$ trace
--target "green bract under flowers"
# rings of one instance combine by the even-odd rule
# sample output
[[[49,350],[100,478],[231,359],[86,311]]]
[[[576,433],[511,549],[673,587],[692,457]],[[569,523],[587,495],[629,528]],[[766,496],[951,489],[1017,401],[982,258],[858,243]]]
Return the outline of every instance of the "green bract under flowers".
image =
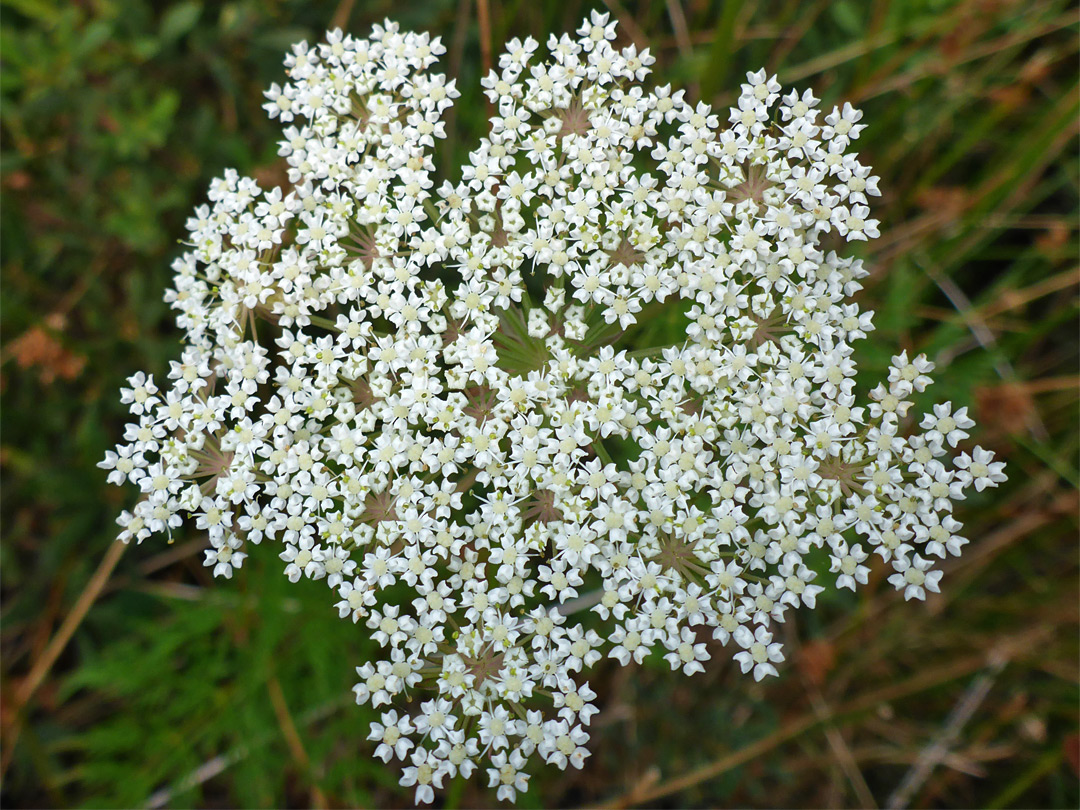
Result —
[[[908,599],[939,589],[935,562],[963,548],[951,502],[1006,478],[989,451],[953,452],[974,423],[947,402],[915,421],[908,396],[930,384],[931,362],[901,353],[865,405],[855,399],[852,345],[874,328],[851,298],[865,272],[842,245],[879,234],[867,204],[878,182],[850,149],[864,125],[850,104],[821,116],[812,93],[786,93],[763,71],[750,75],[727,119],[669,87],[644,90],[650,53],[612,46],[616,24],[596,13],[571,37],[511,42],[483,86],[496,114],[457,182],[434,187],[434,149],[456,90],[433,66],[442,44],[387,22],[362,40],[334,31],[315,49],[301,42],[285,60],[290,83],[268,90],[266,109],[282,121],[291,188],[267,190],[229,170],[189,222],[189,250],[175,262],[175,288],[167,293],[187,341],[163,388],[140,372],[122,394],[134,417],[122,445],[103,462],[112,482],[138,484],[144,498],[120,519],[122,541],[172,533],[186,515],[210,535],[205,564],[227,578],[263,540],[277,546],[288,578],[325,581],[342,618],[362,625],[384,648],[383,658],[358,666],[357,701],[386,709],[370,732],[375,757],[403,762],[401,782],[427,803],[446,778],[481,771],[503,800],[525,790],[534,761],[581,768],[595,706],[584,672],[606,656],[627,665],[659,649],[674,670],[701,672],[709,637],[734,646],[736,661],[757,679],[776,673],[784,652],[772,633],[790,607],[811,606],[825,586],[856,589],[876,553]],[[653,319],[675,309],[686,333],[673,345],[644,346]],[[815,548],[830,556],[831,576],[817,577],[804,559]]]

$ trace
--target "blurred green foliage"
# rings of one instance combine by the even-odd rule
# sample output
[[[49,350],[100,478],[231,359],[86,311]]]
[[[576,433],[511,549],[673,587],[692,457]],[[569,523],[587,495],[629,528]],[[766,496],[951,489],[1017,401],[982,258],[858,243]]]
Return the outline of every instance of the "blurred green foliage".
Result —
[[[777,682],[758,686],[737,675],[721,652],[706,674],[689,680],[656,666],[601,668],[593,757],[582,773],[538,773],[524,806],[564,806],[613,799],[624,805],[860,806],[868,794],[882,804],[979,678],[991,678],[988,696],[952,744],[953,756],[920,783],[912,801],[921,806],[1077,806],[1077,298],[1077,13],[1067,0],[689,0],[609,1],[625,37],[649,44],[659,59],[655,76],[722,105],[732,102],[742,72],[764,65],[787,85],[811,86],[828,104],[849,99],[867,113],[861,155],[881,176],[883,237],[864,251],[874,273],[861,304],[877,311],[878,334],[858,349],[864,381],[874,382],[899,348],[926,352],[945,368],[929,396],[976,407],[982,441],[1008,458],[1012,480],[995,498],[973,497],[963,515],[974,544],[945,578],[945,595],[925,606],[899,603],[880,582],[789,623],[792,646],[806,645]],[[163,373],[178,341],[162,297],[186,216],[226,166],[277,183],[276,132],[260,108],[262,89],[281,79],[281,56],[290,44],[340,24],[359,35],[383,17],[442,34],[463,95],[449,125],[447,176],[485,126],[478,4],[469,0],[180,2],[3,0],[0,34],[2,284],[0,561],[4,803],[9,806],[159,806],[410,805],[391,770],[370,759],[366,713],[351,704],[352,667],[365,660],[365,632],[337,619],[319,586],[286,584],[272,555],[256,555],[237,580],[209,587],[194,529],[174,548],[130,548],[29,702],[20,698],[25,679],[74,607],[114,536],[113,518],[130,495],[108,486],[95,464],[123,432],[117,389],[135,369]],[[490,6],[492,48],[507,38],[572,30],[591,5],[574,0],[480,2]],[[484,789],[458,782],[447,791],[447,806],[491,804]],[[847,705],[855,710],[785,736],[794,719]],[[979,655],[1007,649],[1010,663],[988,676]],[[724,759],[761,740],[773,741],[736,768]],[[917,679],[944,663],[957,666],[925,685]],[[666,783],[705,766],[709,777]],[[649,328],[674,331],[675,319]]]

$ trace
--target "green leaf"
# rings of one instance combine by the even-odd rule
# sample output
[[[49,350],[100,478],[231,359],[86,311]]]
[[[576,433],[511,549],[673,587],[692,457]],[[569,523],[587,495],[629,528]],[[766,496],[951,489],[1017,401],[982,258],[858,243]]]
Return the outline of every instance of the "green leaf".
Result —
[[[162,18],[159,35],[162,44],[171,44],[185,35],[193,29],[202,12],[201,3],[192,1],[178,4],[166,11]]]
[[[38,20],[47,24],[54,24],[61,15],[62,5],[44,0],[4,0],[0,5],[6,6],[27,17]]]
[[[862,33],[864,27],[862,6],[847,0],[838,0],[829,6],[833,19],[844,32],[850,36],[856,36]]]

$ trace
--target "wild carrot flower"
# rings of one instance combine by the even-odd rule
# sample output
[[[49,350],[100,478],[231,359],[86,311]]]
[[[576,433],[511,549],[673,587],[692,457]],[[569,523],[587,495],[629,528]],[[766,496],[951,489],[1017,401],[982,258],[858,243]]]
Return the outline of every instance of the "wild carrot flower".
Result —
[[[427,803],[448,776],[481,773],[505,800],[526,789],[533,761],[582,768],[595,705],[585,674],[604,658],[637,663],[653,652],[688,675],[702,670],[711,639],[736,647],[735,660],[756,679],[776,674],[784,656],[776,629],[791,608],[812,607],[824,588],[865,585],[874,554],[895,572],[887,580],[910,599],[938,589],[937,562],[964,546],[952,502],[1004,480],[1003,465],[982,448],[951,458],[973,423],[947,402],[917,420],[909,396],[930,384],[931,362],[902,353],[865,403],[856,397],[853,345],[874,327],[852,298],[867,271],[843,246],[879,234],[868,205],[878,180],[851,150],[865,124],[849,103],[822,116],[812,92],[785,92],[764,70],[748,75],[736,105],[725,115],[669,86],[645,89],[651,54],[614,46],[615,23],[595,12],[573,36],[512,41],[482,85],[496,115],[455,180],[434,181],[436,147],[457,89],[432,67],[443,49],[439,39],[381,24],[362,40],[334,31],[315,48],[300,42],[285,59],[289,82],[268,90],[266,110],[285,126],[280,148],[292,187],[268,190],[228,170],[189,221],[188,250],[174,262],[175,285],[167,294],[186,342],[165,383],[137,373],[121,396],[133,415],[122,445],[103,462],[111,481],[139,486],[144,497],[119,519],[122,541],[174,532],[184,515],[209,536],[206,565],[227,578],[257,543],[276,545],[285,576],[325,582],[329,606],[380,644],[382,657],[357,666],[356,700],[386,709],[370,729],[374,757],[402,762],[401,784]],[[829,557],[831,573],[819,577],[807,559]],[[406,697],[419,709],[399,717]]]

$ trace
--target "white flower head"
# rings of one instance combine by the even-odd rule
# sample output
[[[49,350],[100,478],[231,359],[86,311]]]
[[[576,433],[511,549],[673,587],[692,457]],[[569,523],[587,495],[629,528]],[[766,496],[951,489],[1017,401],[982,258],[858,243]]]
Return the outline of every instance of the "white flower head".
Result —
[[[1004,481],[1003,464],[977,446],[949,459],[973,426],[965,408],[937,404],[912,434],[906,415],[934,369],[925,357],[900,354],[865,403],[856,392],[854,345],[873,331],[872,315],[852,300],[867,272],[843,245],[877,237],[877,179],[849,148],[866,126],[850,103],[822,116],[812,91],[787,91],[764,70],[749,74],[726,116],[670,86],[644,87],[652,55],[617,43],[616,22],[593,11],[574,36],[513,40],[481,85],[496,115],[464,166],[436,185],[436,160],[457,89],[434,65],[445,49],[438,37],[402,31],[388,20],[362,39],[331,31],[319,46],[297,45],[286,59],[287,81],[266,91],[266,111],[281,122],[289,188],[266,190],[231,169],[211,184],[207,204],[197,209],[167,297],[186,343],[164,382],[137,373],[120,395],[133,413],[123,443],[101,463],[112,483],[136,483],[144,499],[119,518],[121,541],[170,533],[187,517],[210,538],[205,562],[217,576],[238,576],[251,544],[275,544],[288,579],[325,582],[340,617],[369,633],[381,653],[357,667],[356,700],[385,709],[370,730],[373,757],[402,763],[401,783],[429,804],[447,776],[485,774],[500,800],[515,801],[537,763],[583,768],[596,695],[584,679],[603,658],[639,663],[654,650],[687,676],[705,669],[708,637],[736,644],[735,661],[757,680],[778,673],[784,650],[773,634],[789,609],[813,608],[824,589],[866,585],[874,553],[894,569],[889,581],[911,599],[939,589],[933,561],[963,548],[951,503]],[[830,574],[819,576],[814,554],[830,556]]]

